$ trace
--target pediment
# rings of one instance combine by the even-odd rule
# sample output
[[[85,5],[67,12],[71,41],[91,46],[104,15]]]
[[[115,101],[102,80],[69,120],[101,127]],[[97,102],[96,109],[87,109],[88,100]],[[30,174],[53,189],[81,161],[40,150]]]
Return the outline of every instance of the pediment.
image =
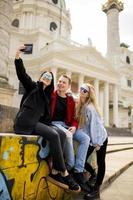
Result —
[[[93,47],[79,47],[81,48],[77,47],[79,48],[72,49],[62,52],[65,57],[66,54],[66,56],[71,58],[75,60],[80,62],[81,63],[82,61],[82,64],[87,64],[99,69],[106,70],[104,71],[115,72],[116,74],[116,70],[113,67],[111,63],[108,61],[106,57],[105,57]]]

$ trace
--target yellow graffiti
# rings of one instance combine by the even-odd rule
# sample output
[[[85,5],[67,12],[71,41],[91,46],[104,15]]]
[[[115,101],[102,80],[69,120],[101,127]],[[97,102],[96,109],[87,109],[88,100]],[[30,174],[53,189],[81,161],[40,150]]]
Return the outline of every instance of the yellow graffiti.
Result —
[[[11,200],[70,200],[72,199],[71,195],[62,189],[51,183],[47,182],[46,178],[49,172],[49,170],[46,160],[39,157],[40,145],[38,142],[39,137],[33,136],[22,136],[13,134],[11,135],[0,135],[0,166],[1,182],[0,200],[4,200],[4,195],[6,195],[8,190],[9,195]],[[4,192],[2,197],[2,191],[6,191]]]

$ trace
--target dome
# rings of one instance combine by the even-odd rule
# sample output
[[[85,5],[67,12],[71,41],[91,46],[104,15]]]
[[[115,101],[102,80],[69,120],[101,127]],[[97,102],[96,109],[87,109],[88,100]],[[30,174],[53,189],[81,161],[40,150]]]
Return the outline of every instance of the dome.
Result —
[[[60,4],[62,8],[66,9],[66,5],[65,0],[60,0]]]
[[[14,14],[12,20],[12,25],[17,28],[22,30],[42,30],[44,31],[52,37],[56,37],[61,36],[65,38],[69,38],[70,36],[71,28],[70,17],[68,12],[66,8],[66,5],[65,0],[30,0],[32,1],[26,0],[19,0],[17,1],[13,1],[14,3]]]
[[[51,2],[57,5],[63,9],[66,9],[66,5],[65,0],[50,0],[50,2],[53,1]]]

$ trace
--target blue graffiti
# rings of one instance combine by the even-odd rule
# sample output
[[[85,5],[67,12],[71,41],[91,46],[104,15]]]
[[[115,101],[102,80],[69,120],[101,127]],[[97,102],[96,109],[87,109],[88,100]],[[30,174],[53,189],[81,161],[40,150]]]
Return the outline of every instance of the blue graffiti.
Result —
[[[47,157],[49,153],[49,142],[45,140],[44,139],[43,137],[39,137],[38,142],[39,146],[40,144],[40,149],[39,153],[38,153],[40,158],[43,159]]]
[[[8,159],[10,152],[12,152],[14,148],[12,147],[10,147],[9,150],[8,150],[3,153],[3,159],[6,160]]]
[[[4,176],[0,171],[0,200],[11,200],[11,198],[10,194],[8,190],[8,188],[6,184],[6,181]]]

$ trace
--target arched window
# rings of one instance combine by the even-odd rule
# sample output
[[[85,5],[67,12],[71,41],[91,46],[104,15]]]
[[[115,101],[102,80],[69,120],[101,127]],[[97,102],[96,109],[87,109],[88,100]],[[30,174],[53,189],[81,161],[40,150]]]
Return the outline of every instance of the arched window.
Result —
[[[19,26],[19,20],[18,19],[14,19],[12,23],[12,27],[13,26],[18,28]]]
[[[55,31],[57,28],[57,24],[55,22],[51,22],[50,25],[50,31]]]
[[[128,87],[132,87],[132,81],[128,79],[127,81],[127,85]]]
[[[126,63],[130,64],[130,59],[128,55],[126,58]]]
[[[54,4],[57,4],[58,2],[58,0],[52,0]]]

